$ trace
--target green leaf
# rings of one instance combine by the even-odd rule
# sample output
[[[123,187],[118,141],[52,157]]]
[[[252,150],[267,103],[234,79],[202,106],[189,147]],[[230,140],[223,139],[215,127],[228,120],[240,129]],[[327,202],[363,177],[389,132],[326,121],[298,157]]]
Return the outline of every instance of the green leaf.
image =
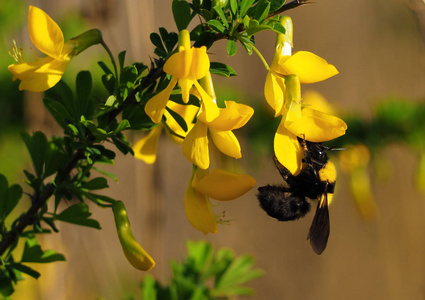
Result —
[[[238,10],[238,5],[237,0],[230,0],[230,11],[232,12],[233,16],[237,16]]]
[[[286,0],[271,0],[270,8],[270,12],[273,12],[279,9],[285,4]]]
[[[14,263],[16,262],[12,263],[11,262],[10,266],[15,269],[32,277],[36,279],[38,279],[41,275],[40,273],[29,267],[25,265],[18,263]]]
[[[93,219],[88,218],[93,214],[89,210],[88,205],[82,202],[81,203],[75,204],[71,206],[56,216],[55,219],[65,222],[98,229],[101,229],[99,222]]]
[[[124,68],[125,61],[126,51],[123,51],[118,54],[118,58],[120,70],[123,70]]]
[[[224,33],[226,29],[220,21],[213,19],[214,20],[210,20],[207,22],[210,27],[217,31],[221,33]]]
[[[153,276],[149,275],[147,275],[143,278],[142,287],[142,299],[145,300],[157,300],[157,296],[156,285],[155,287],[156,282]]]
[[[161,37],[168,52],[171,52],[174,48],[175,46],[178,41],[178,36],[176,33],[172,32],[168,33],[168,32],[165,28],[161,27],[159,29],[161,36]]]
[[[56,121],[61,127],[65,129],[67,126],[69,121],[72,120],[72,117],[68,111],[62,103],[57,100],[47,97],[42,100],[44,101],[43,102],[44,106],[48,109],[50,113]]]
[[[171,108],[166,107],[166,109],[179,125],[186,133],[188,129],[188,127],[184,118],[177,113],[170,109]]]
[[[242,0],[240,3],[240,17],[243,18],[248,10],[255,1],[256,0]]]
[[[111,204],[115,202],[116,202],[116,200],[110,197],[103,195],[96,194],[87,192],[83,192],[84,195],[89,199],[94,202],[98,204],[102,204],[103,203],[99,203],[99,200],[104,202],[111,203]]]
[[[87,182],[83,183],[81,187],[88,190],[97,190],[101,189],[108,188],[108,186],[106,178],[102,177],[97,177]]]
[[[99,169],[95,167],[92,167],[92,169],[110,178],[116,182],[119,182],[119,179],[113,174],[109,172]]]
[[[35,238],[31,238],[26,240],[23,253],[22,258],[20,262],[39,263],[48,263],[56,261],[66,261],[65,257],[61,254],[57,253],[53,250],[49,250],[43,251],[41,247]]]
[[[7,217],[13,210],[19,202],[21,198],[23,193],[23,188],[19,185],[15,184],[15,185],[10,186],[6,194],[7,195],[5,198],[1,198],[0,201],[4,203],[0,206],[0,210],[2,217],[3,218]],[[2,175],[0,174],[0,176],[4,176]]]
[[[188,257],[194,260],[194,266],[195,270],[199,271],[203,270],[206,263],[211,261],[213,253],[213,249],[211,245],[205,241],[194,242],[192,241],[188,241],[186,245],[188,252]]]
[[[116,129],[115,128],[114,133],[118,133],[122,131],[131,127],[130,122],[128,120],[124,119],[118,124],[118,125]]]
[[[234,69],[227,65],[223,63],[215,62],[211,62],[210,65],[210,73],[218,75],[228,77],[236,76],[237,75]]]
[[[215,6],[213,9],[216,11],[219,16],[220,16],[221,22],[226,28],[227,30],[229,27],[229,25],[226,17],[221,7],[219,6]]]
[[[76,80],[76,85],[77,103],[79,110],[80,115],[86,115],[86,112],[88,105],[90,102],[89,98],[91,93],[92,85],[92,77],[90,72],[88,71],[82,71],[78,73]]]
[[[165,52],[165,49],[160,36],[158,33],[151,33],[150,35],[150,39],[153,45],[160,49],[161,50]]]
[[[229,40],[228,40],[226,48],[227,48],[227,55],[230,57],[236,54],[237,50],[236,41],[231,39]]]
[[[43,167],[45,160],[47,148],[48,144],[46,136],[41,132],[34,132],[32,137],[27,133],[23,133],[22,136],[25,143],[30,154],[34,169],[38,177],[42,177],[43,173]]]
[[[247,255],[242,255],[232,262],[231,264],[217,282],[215,291],[220,294],[223,293],[227,295],[249,294],[253,291],[250,289],[245,287],[241,287],[241,285],[253,279],[263,276],[263,271],[258,269],[252,270],[254,259]]]
[[[255,9],[255,13],[254,18],[260,23],[262,23],[264,21],[268,14],[270,9],[270,2],[266,0],[262,0],[256,5]]]
[[[178,29],[180,31],[187,28],[191,20],[191,12],[189,4],[186,1],[182,0],[173,0],[172,5],[172,10],[175,22]]]
[[[14,289],[13,285],[12,280],[7,274],[6,272],[2,271],[0,274],[0,294],[4,297],[3,300],[6,299],[11,299],[6,297],[13,294],[14,293]]]

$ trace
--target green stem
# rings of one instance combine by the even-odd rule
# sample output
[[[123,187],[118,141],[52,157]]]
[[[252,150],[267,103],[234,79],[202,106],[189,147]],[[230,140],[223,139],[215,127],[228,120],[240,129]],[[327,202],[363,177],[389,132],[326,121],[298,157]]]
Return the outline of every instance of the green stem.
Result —
[[[118,69],[115,60],[112,53],[109,48],[106,44],[102,38],[101,43],[101,44],[108,54],[110,58],[114,69],[116,81],[115,88],[115,95],[118,99],[119,93],[119,86]]]
[[[270,68],[265,59],[259,50],[252,44],[250,45],[254,51],[258,56],[263,63],[267,71],[270,71]]]

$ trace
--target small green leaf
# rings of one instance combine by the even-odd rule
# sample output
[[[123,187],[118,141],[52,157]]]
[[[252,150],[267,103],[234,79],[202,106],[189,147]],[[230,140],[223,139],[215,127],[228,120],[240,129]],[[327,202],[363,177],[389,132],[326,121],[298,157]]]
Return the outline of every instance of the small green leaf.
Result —
[[[89,97],[90,97],[92,86],[92,77],[90,72],[88,71],[82,71],[78,73],[76,80],[76,95],[77,93],[76,103],[78,107],[78,111],[80,116],[83,115],[87,115],[87,108],[89,107],[90,101]]]
[[[15,263],[15,262],[10,264],[11,267],[34,278],[37,279],[41,276],[41,274],[33,269],[25,265],[19,263]]]
[[[172,10],[174,19],[177,27],[179,31],[186,29],[189,24],[191,20],[191,13],[189,4],[186,1],[182,0],[173,0],[172,5]]]
[[[114,95],[110,95],[105,103],[105,106],[111,107],[115,104],[116,100],[116,97]]]
[[[165,52],[165,49],[160,36],[158,33],[151,33],[150,35],[150,39],[153,45],[160,49],[161,50]]]
[[[214,20],[210,20],[207,22],[210,27],[217,31],[221,33],[224,33],[226,29],[220,21],[216,20],[212,19]]]
[[[118,54],[118,58],[120,69],[121,70],[125,69],[124,68],[125,61],[126,51],[123,51]]]
[[[186,133],[188,129],[188,127],[184,118],[177,113],[170,109],[171,108],[166,107],[166,109],[179,125]]]
[[[108,186],[106,178],[102,177],[97,177],[87,182],[83,183],[81,187],[84,189],[91,190],[95,190],[107,188]]]
[[[57,261],[66,261],[65,257],[61,254],[57,253],[53,250],[49,250],[43,251],[41,247],[35,238],[31,238],[26,240],[23,253],[22,258],[20,262],[41,263],[47,263]]]
[[[19,202],[21,198],[23,193],[23,188],[19,185],[15,184],[15,185],[10,186],[7,192],[7,197],[0,199],[0,203],[6,201],[6,203],[3,203],[0,207],[2,209],[0,209],[2,217],[6,217],[9,215]],[[1,173],[0,176],[2,176]]]
[[[237,16],[238,10],[238,5],[237,0],[230,0],[230,9],[233,15],[233,16]]]
[[[254,2],[256,0],[242,0],[240,3],[240,14],[241,18],[243,18],[248,10]]]
[[[260,23],[262,23],[264,21],[268,14],[270,9],[270,2],[266,0],[262,0],[256,5],[255,9],[255,13],[254,18]]]
[[[66,128],[68,124],[69,121],[72,120],[72,117],[68,111],[62,103],[57,100],[47,97],[42,100],[44,101],[43,102],[44,106],[48,109],[50,113],[56,121],[62,128]]]
[[[230,40],[232,39],[228,40],[227,45],[227,55],[230,57],[236,54],[237,50],[237,48],[235,40]]]
[[[228,77],[236,76],[237,75],[234,69],[227,65],[222,63],[216,62],[211,62],[210,65],[210,73],[218,75]]]
[[[91,219],[88,218],[93,214],[89,210],[88,205],[82,202],[81,203],[75,204],[71,206],[56,216],[55,219],[66,222],[83,226],[90,227],[98,229],[101,229],[100,225],[97,220]]]
[[[277,10],[283,6],[285,4],[286,0],[271,0],[270,8],[270,12],[273,12]]]
[[[27,133],[23,133],[22,136],[30,154],[34,169],[38,177],[42,177],[43,173],[43,167],[45,160],[47,148],[48,144],[46,136],[41,132],[36,132],[31,136]]]
[[[119,179],[113,174],[109,172],[99,169],[95,167],[92,167],[92,169],[110,178],[116,182],[119,182]]]
[[[117,133],[122,131],[131,127],[130,122],[128,120],[124,119],[118,124],[118,125],[116,129],[115,128],[114,133]]]
[[[226,28],[227,30],[229,27],[229,25],[226,17],[221,7],[219,6],[215,6],[214,9],[220,17],[221,18],[221,22]]]

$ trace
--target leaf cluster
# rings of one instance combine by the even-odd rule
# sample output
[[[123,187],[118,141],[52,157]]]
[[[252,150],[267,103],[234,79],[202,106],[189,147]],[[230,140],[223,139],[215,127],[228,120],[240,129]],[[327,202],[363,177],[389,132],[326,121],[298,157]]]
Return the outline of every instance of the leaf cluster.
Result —
[[[143,300],[171,300],[184,299],[197,300],[220,299],[229,299],[238,295],[252,295],[254,290],[244,285],[248,282],[256,278],[263,276],[263,271],[259,269],[253,269],[254,259],[248,255],[235,256],[232,250],[225,248],[214,251],[212,245],[204,241],[195,242],[188,240],[187,245],[188,255],[181,263],[171,261],[172,277],[168,286],[163,286],[151,276],[146,276],[142,284]]]

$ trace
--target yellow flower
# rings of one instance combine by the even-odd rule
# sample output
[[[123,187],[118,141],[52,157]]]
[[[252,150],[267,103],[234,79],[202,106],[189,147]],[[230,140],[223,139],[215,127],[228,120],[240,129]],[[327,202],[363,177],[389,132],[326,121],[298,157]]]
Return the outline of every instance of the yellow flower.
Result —
[[[238,141],[232,130],[240,128],[246,124],[253,114],[254,110],[250,107],[246,105],[237,103],[233,101],[225,101],[226,108],[219,109],[219,116],[212,121],[208,121],[206,114],[200,113],[194,126],[183,141],[182,148],[184,154],[186,158],[201,169],[206,169],[210,166],[208,144],[209,143],[208,132],[212,140],[218,149],[223,153],[234,158],[241,158],[241,149]]]
[[[63,33],[57,24],[42,10],[30,5],[28,18],[29,34],[32,42],[38,50],[39,50],[48,56],[42,58],[38,58],[34,61],[28,62],[21,61],[16,64],[9,65],[8,69],[14,76],[14,80],[18,79],[22,81],[19,86],[19,90],[27,90],[37,92],[42,92],[54,86],[61,78],[72,57],[76,55],[88,47],[101,41],[101,33],[97,30],[91,30],[65,43]]]
[[[166,123],[166,131],[170,136],[172,140],[178,143],[182,143],[183,139],[194,126],[193,121],[199,109],[198,107],[191,105],[182,105],[169,100],[167,107],[169,108],[182,117],[185,121],[189,130],[185,132],[177,122],[167,110],[163,111],[166,118],[165,125]],[[153,128],[146,136],[140,139],[134,144],[133,149],[135,158],[139,159],[148,164],[153,164],[156,160],[156,156],[158,141],[164,127],[162,123]]]
[[[208,75],[209,71],[210,63],[208,56],[206,52],[206,47],[196,48],[190,46],[190,36],[188,30],[181,30],[179,37],[179,52],[174,54],[168,59],[164,65],[164,71],[172,77],[167,87],[149,100],[145,107],[145,111],[154,123],[160,123],[172,91],[177,83],[180,87],[182,96],[184,103],[188,103],[190,90],[194,85],[202,98],[201,107],[208,108],[209,113],[207,119],[211,120],[218,116],[218,109],[211,96],[206,93],[199,83],[198,80]]]
[[[346,151],[341,151],[339,155],[340,166],[342,171],[348,173],[350,176],[350,184],[351,190],[361,214],[366,219],[372,219],[376,217],[378,213],[378,207],[375,201],[372,190],[370,177],[368,173],[368,168],[370,161],[370,151],[364,144],[358,144],[360,145],[348,146]]]
[[[325,60],[310,52],[302,51],[292,54],[293,37],[293,30],[291,17],[283,16],[280,20],[281,24],[286,28],[286,34],[277,34],[276,47],[274,57],[268,73],[266,79],[264,90],[265,97],[267,102],[275,110],[275,116],[282,114],[285,98],[285,88],[284,77],[292,74],[297,75],[301,83],[312,83],[322,81],[339,73],[333,65],[329,64]]]
[[[220,169],[215,169],[210,173],[206,170],[195,167],[186,191],[184,200],[186,215],[192,226],[205,234],[210,233],[217,233],[218,229],[216,219],[212,211],[209,197],[222,201],[227,201],[235,199],[241,196],[250,190],[256,183],[255,179],[245,174],[236,174]]]
[[[303,150],[299,145],[297,137],[313,142],[322,142],[334,139],[345,134],[347,127],[346,123],[340,118],[313,109],[311,103],[308,107],[304,107],[301,98],[301,93],[300,82],[297,76],[290,75],[285,78],[286,91],[285,96],[285,105],[282,110],[283,117],[276,133],[274,143],[275,154],[278,159],[292,174],[297,175],[301,170],[302,166]]]

